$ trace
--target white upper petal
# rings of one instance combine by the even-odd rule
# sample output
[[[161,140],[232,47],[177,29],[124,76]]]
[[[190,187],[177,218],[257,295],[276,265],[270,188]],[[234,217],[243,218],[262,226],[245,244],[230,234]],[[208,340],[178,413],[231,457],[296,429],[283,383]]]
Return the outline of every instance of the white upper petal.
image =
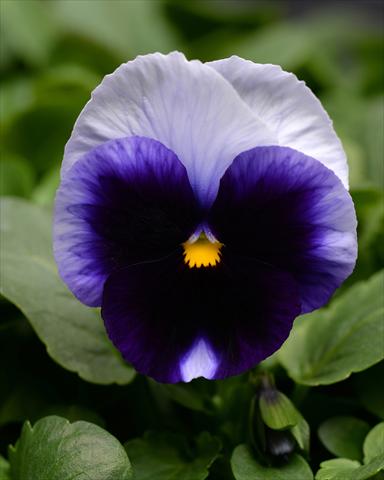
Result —
[[[278,65],[264,64],[257,64],[234,56],[230,58],[207,63],[232,84],[242,98],[252,110],[278,137],[278,144],[282,146],[288,146],[316,159],[332,170],[341,180],[346,188],[348,188],[348,167],[346,157],[340,141],[335,132],[330,119],[319,101],[307,86],[294,75],[283,71]]]
[[[182,53],[174,52],[168,55],[154,54],[138,57],[133,61],[123,64],[113,73],[104,78],[81,113],[74,127],[71,137],[66,146],[62,170],[62,175],[90,149],[108,140],[134,135],[145,136],[158,140],[176,153],[180,160],[186,166],[191,184],[199,198],[205,203],[211,203],[216,195],[220,178],[236,156],[241,152],[256,146],[276,144],[276,136],[260,121],[227,80],[213,69],[197,61],[187,61]]]

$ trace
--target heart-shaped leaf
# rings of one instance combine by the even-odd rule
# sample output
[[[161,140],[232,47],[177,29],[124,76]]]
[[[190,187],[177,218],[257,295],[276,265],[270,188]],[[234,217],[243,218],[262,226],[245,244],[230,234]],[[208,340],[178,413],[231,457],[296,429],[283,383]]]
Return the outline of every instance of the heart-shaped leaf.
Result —
[[[217,457],[220,450],[220,442],[209,434],[204,432],[197,438],[196,443],[192,448],[188,445],[185,438],[181,436],[172,434],[152,432],[147,432],[144,437],[132,440],[126,443],[125,447],[131,460],[135,474],[135,480],[147,480],[151,479],[162,480],[178,479],[189,480],[202,480],[206,479],[209,473],[209,468]]]
[[[348,480],[350,474],[358,468],[360,467],[360,462],[348,459],[340,458],[338,459],[333,459],[325,461],[320,464],[320,470],[316,473],[315,480]]]
[[[367,464],[363,465],[356,461],[342,458],[325,461],[320,464],[320,470],[316,473],[315,480],[366,480],[375,478],[375,479],[379,480],[380,477],[374,476],[384,469],[384,455],[377,456]]]
[[[289,462],[278,468],[276,467],[263,466],[255,459],[250,450],[246,445],[238,445],[234,451],[231,460],[232,471],[236,480],[313,480],[313,475],[311,469],[304,459],[298,455],[293,455]]]
[[[349,377],[351,373],[361,371],[378,362],[384,358],[383,340],[384,336],[384,322],[382,321],[384,312],[384,299],[382,293],[384,289],[384,272],[381,271],[368,280],[354,285],[332,303],[329,307],[298,318],[289,337],[279,352],[279,359],[290,375],[296,382],[309,385],[315,385],[336,383]]]
[[[364,455],[364,463],[368,463],[372,461],[376,457],[380,455],[384,457],[384,422],[381,422],[372,429],[368,434],[365,439],[363,447]]]
[[[328,419],[320,425],[318,433],[321,441],[330,452],[340,457],[343,457],[354,460],[361,460],[363,455],[363,442],[370,428],[368,424],[364,421],[353,417],[340,416]]]
[[[59,278],[51,250],[51,215],[48,211],[19,199],[1,199],[1,260],[2,272],[1,293],[24,313],[39,337],[46,344],[49,355],[66,369],[76,372],[84,379],[95,383],[106,384],[113,383],[124,384],[130,382],[135,374],[133,368],[126,364],[107,337],[102,320],[97,310],[86,307],[73,297]]]
[[[101,428],[88,422],[79,421],[72,424],[66,419],[55,416],[49,416],[40,420],[32,427],[29,422],[25,423],[20,437],[15,446],[9,448],[10,476],[12,480],[83,480],[129,480],[132,475],[131,465],[124,449],[117,439]]]

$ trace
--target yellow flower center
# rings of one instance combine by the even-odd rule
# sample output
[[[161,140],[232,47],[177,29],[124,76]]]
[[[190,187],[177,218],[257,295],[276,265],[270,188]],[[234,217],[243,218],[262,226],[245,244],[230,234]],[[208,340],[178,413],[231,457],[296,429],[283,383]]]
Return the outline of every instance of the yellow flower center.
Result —
[[[216,240],[209,240],[203,231],[196,240],[192,242],[189,240],[183,243],[184,253],[184,262],[191,268],[197,268],[217,265],[221,259],[221,247],[224,245]]]

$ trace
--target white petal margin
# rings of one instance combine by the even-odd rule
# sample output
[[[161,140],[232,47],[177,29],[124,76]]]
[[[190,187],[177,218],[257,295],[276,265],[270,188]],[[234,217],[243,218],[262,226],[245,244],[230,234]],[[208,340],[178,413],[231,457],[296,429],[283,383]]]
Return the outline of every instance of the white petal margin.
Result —
[[[319,101],[309,88],[293,74],[283,71],[280,66],[268,64],[257,64],[239,57],[234,56],[227,59],[220,60],[207,63],[233,85],[241,97],[258,117],[277,135],[279,145],[293,148],[316,159],[332,170],[340,179],[345,187],[348,188],[348,167],[345,153],[341,143],[334,130],[331,120]]]
[[[213,69],[197,60],[189,61],[179,51],[166,55],[157,53],[138,57],[134,60],[121,65],[114,73],[107,75],[92,94],[91,100],[87,103],[76,122],[71,136],[66,146],[62,170],[62,178],[74,163],[92,148],[108,140],[135,135],[150,137],[159,141],[176,153],[182,163],[186,166],[192,187],[203,203],[211,203],[216,196],[220,178],[236,156],[241,152],[256,146],[276,144],[276,138],[243,101],[229,82]]]
[[[202,377],[209,379],[213,378],[218,366],[218,360],[212,349],[209,345],[207,341],[200,337],[193,345],[184,357],[180,363],[180,369],[182,381],[188,382],[195,378]]]

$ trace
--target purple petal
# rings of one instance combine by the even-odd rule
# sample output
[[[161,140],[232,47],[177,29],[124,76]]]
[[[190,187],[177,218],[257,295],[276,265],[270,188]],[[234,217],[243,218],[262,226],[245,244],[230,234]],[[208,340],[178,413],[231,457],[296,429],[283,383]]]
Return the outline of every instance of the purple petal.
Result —
[[[196,227],[199,214],[185,168],[174,153],[155,140],[142,137],[131,137],[107,142],[93,149],[80,160],[66,173],[57,193],[55,208],[54,241],[54,251],[60,274],[70,289],[82,302],[91,306],[100,306],[105,280],[112,272],[131,264],[162,257],[169,254],[191,235]]]
[[[112,274],[106,282],[103,299],[102,312],[108,334],[125,359],[134,365],[137,370],[162,382],[188,381],[199,376],[215,379],[242,373],[276,351],[288,336],[294,319],[299,313],[301,308],[296,283],[290,275],[253,261],[233,256],[230,251],[224,251],[221,263],[217,267],[189,268],[184,264],[181,251],[161,261],[135,265]]]
[[[255,148],[239,155],[222,178],[218,195],[210,214],[210,225],[215,236],[235,252],[292,274],[299,285],[303,313],[308,312],[325,304],[333,293],[352,272],[355,264],[357,252],[356,241],[356,219],[352,199],[336,175],[318,161],[290,148],[274,146]]]

